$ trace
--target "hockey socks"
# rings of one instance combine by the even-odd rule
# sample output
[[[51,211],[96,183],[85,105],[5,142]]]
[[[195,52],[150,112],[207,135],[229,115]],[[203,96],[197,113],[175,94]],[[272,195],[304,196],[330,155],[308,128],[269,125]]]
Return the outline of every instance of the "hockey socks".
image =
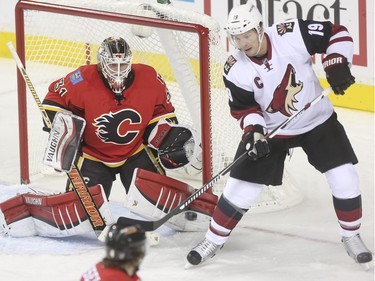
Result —
[[[234,205],[230,202],[222,195],[219,200],[216,208],[213,214],[211,222],[209,227],[209,231],[207,232],[206,237],[207,238],[215,243],[220,245],[225,243],[227,239],[231,232],[236,226],[248,209],[241,209]]]

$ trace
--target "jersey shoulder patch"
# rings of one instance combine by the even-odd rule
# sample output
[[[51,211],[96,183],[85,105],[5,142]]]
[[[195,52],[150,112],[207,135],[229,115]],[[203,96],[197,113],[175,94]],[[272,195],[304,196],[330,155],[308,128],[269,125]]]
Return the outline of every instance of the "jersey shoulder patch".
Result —
[[[230,55],[225,63],[224,68],[224,73],[227,74],[229,73],[229,71],[231,68],[237,61],[234,57],[233,55]]]
[[[294,28],[295,22],[285,22],[276,25],[276,28],[278,35],[282,36],[289,32],[293,32]]]
[[[70,75],[70,77],[69,77],[72,84],[73,85],[75,85],[82,81],[83,81],[83,79],[81,71],[79,69],[77,70]]]

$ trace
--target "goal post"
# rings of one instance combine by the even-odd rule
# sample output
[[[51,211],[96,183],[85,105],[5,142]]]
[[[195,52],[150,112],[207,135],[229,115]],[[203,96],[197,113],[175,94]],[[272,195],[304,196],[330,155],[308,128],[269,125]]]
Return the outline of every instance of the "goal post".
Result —
[[[16,49],[41,100],[47,92],[49,84],[84,64],[96,64],[96,52],[101,42],[106,38],[112,36],[121,36],[128,42],[133,54],[133,63],[141,63],[153,66],[164,79],[169,89],[179,123],[192,127],[200,134],[202,145],[202,173],[171,173],[167,174],[184,181],[185,179],[199,181],[196,185],[201,186],[232,162],[242,133],[236,121],[230,114],[227,95],[222,76],[223,67],[228,55],[221,43],[219,23],[210,16],[177,8],[172,5],[160,4],[155,0],[134,1],[130,0],[56,0],[36,1],[20,0],[16,6]],[[43,126],[41,115],[26,87],[22,77],[18,72],[18,99],[20,154],[20,172],[21,182],[27,184],[35,177],[52,173],[42,163],[44,147],[49,135],[41,130]],[[302,194],[288,177],[282,187],[266,187],[257,205],[260,210],[273,210],[285,208],[296,204],[302,200]],[[216,194],[221,194],[227,175],[211,189]]]

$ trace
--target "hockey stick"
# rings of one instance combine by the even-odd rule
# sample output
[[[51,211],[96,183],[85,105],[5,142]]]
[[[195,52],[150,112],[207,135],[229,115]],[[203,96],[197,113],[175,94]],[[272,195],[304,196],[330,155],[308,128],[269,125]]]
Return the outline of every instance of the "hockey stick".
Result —
[[[69,179],[85,213],[96,235],[99,237],[100,234],[106,226],[105,220],[103,218],[95,202],[93,197],[88,188],[86,183],[83,179],[83,177],[80,171],[74,163],[71,170],[71,171],[66,173]],[[43,106],[35,89],[27,73],[25,68],[12,44],[12,42],[8,42],[7,45],[16,63],[18,68],[24,79],[39,109],[45,123],[48,128],[51,129],[52,125],[51,121],[48,116],[46,111]]]
[[[219,179],[233,168],[237,164],[247,157],[247,150],[237,158],[230,164],[222,170],[207,183],[197,190],[183,201],[175,208],[170,211],[170,212],[160,219],[155,221],[149,221],[133,219],[125,217],[119,217],[118,222],[119,223],[127,225],[138,224],[146,230],[144,231],[152,231],[160,227],[172,217],[182,212],[187,206],[215,184]],[[284,128],[309,108],[317,103],[326,96],[333,90],[329,87],[313,100],[305,105],[304,107],[284,121],[277,127],[272,131],[265,136],[266,139],[272,138]]]

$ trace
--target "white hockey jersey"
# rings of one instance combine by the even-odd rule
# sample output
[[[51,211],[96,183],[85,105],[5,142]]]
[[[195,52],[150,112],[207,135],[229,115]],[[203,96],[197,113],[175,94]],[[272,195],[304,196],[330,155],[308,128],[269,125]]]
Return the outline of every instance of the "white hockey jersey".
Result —
[[[306,21],[297,19],[277,24],[265,29],[265,35],[263,40],[267,40],[268,48],[267,54],[260,58],[249,58],[244,52],[237,50],[230,56],[225,64],[223,77],[227,90],[231,112],[232,116],[239,120],[242,128],[248,125],[259,124],[271,131],[293,114],[302,108],[320,94],[323,90],[312,67],[312,55],[318,53],[338,53],[346,57],[351,64],[353,53],[353,44],[352,39],[345,27],[326,22]],[[325,121],[330,117],[334,109],[329,99],[325,98],[291,122],[278,136],[289,136],[302,134],[311,130]]]

